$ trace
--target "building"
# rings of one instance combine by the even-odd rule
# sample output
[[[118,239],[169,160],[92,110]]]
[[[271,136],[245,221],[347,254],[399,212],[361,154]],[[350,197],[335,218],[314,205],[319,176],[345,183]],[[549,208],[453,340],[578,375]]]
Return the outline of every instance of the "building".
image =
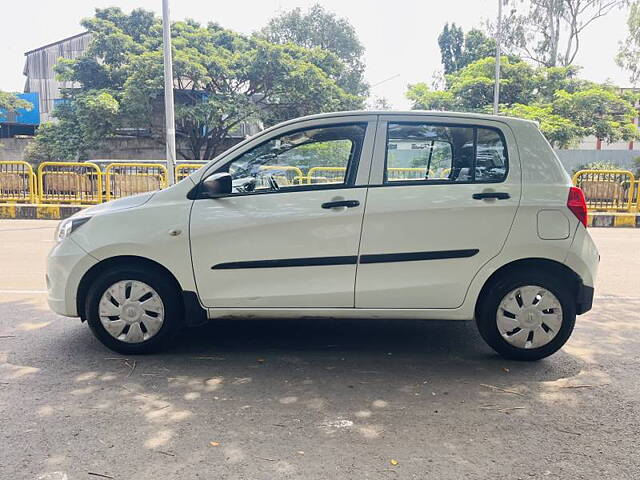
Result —
[[[62,89],[78,86],[71,82],[61,82],[56,79],[54,67],[60,58],[71,59],[77,58],[87,49],[91,36],[87,31],[35,49],[25,53],[26,59],[23,73],[26,77],[25,92],[35,92],[39,94],[39,103],[40,119],[42,123],[50,121],[56,102],[62,98]]]

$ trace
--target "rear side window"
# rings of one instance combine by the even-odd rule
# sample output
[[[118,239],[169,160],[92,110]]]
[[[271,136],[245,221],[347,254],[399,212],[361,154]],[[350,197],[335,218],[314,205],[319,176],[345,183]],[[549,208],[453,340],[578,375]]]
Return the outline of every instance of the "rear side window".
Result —
[[[408,183],[483,183],[504,181],[508,168],[508,162],[504,137],[497,129],[475,126],[465,126],[419,123],[389,123],[387,137],[385,184]]]

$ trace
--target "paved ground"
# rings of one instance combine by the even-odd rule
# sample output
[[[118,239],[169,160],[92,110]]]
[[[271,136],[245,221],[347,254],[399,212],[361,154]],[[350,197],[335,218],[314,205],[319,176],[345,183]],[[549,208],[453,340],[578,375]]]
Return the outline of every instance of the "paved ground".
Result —
[[[221,322],[185,334],[167,354],[126,359],[103,348],[80,322],[53,315],[45,305],[43,264],[56,224],[44,221],[0,221],[0,478],[5,479],[187,479],[529,479],[534,478],[639,479],[640,471],[640,230],[592,229],[603,258],[594,311],[579,318],[574,335],[563,351],[546,360],[530,364],[504,361],[482,343],[472,323],[381,321],[319,321]]]

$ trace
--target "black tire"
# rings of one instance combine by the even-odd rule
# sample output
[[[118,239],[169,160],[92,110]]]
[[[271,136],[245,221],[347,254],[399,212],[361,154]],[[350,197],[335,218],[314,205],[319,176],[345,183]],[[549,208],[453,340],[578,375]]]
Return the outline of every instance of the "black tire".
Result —
[[[167,346],[168,341],[175,337],[183,321],[183,308],[180,293],[173,280],[166,275],[161,269],[145,266],[134,265],[130,266],[119,265],[113,267],[99,275],[93,282],[88,291],[85,303],[85,311],[88,324],[95,336],[107,347],[116,352],[124,354],[144,354],[156,352]],[[158,332],[150,338],[138,343],[127,343],[112,336],[101,323],[99,316],[99,303],[103,293],[110,287],[121,280],[135,280],[143,282],[155,290],[159,295],[164,307],[164,321]]]
[[[572,283],[561,276],[543,271],[524,270],[520,272],[512,271],[499,276],[482,293],[483,297],[477,310],[476,323],[480,334],[487,344],[504,357],[516,360],[533,361],[548,357],[557,351],[566,343],[574,328],[576,315],[575,304],[575,295],[572,289]],[[507,294],[515,289],[527,285],[533,285],[542,287],[556,296],[562,308],[562,322],[559,330],[555,337],[548,343],[538,348],[532,348],[528,349],[516,347],[505,340],[499,332],[497,321],[498,308],[502,300]]]

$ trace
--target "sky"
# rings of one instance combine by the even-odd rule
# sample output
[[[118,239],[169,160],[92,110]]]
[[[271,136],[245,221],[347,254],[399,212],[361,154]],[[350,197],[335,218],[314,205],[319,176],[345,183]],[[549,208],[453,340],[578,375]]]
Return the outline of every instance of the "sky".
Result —
[[[196,0],[171,0],[171,20],[191,18],[204,24],[211,21],[238,32],[250,33],[263,27],[269,19],[278,13],[297,7],[307,8],[317,2],[351,22],[365,48],[366,78],[371,85],[372,97],[385,97],[394,108],[405,109],[410,107],[405,95],[407,85],[423,81],[431,84],[434,71],[441,68],[437,38],[445,22],[455,22],[466,30],[480,26],[483,20],[497,16],[497,0],[401,0],[389,1],[367,0],[244,0],[239,2]],[[81,32],[80,20],[93,14],[95,7],[119,6],[126,12],[138,7],[161,13],[161,0],[32,0],[26,4],[12,0],[0,0],[0,91],[23,91],[25,78],[22,74],[24,63],[24,52]],[[581,77],[598,82],[610,81],[621,86],[629,86],[628,75],[615,64],[614,58],[619,43],[626,35],[626,11],[614,11],[589,27],[581,39],[581,49],[575,63],[583,67]]]

